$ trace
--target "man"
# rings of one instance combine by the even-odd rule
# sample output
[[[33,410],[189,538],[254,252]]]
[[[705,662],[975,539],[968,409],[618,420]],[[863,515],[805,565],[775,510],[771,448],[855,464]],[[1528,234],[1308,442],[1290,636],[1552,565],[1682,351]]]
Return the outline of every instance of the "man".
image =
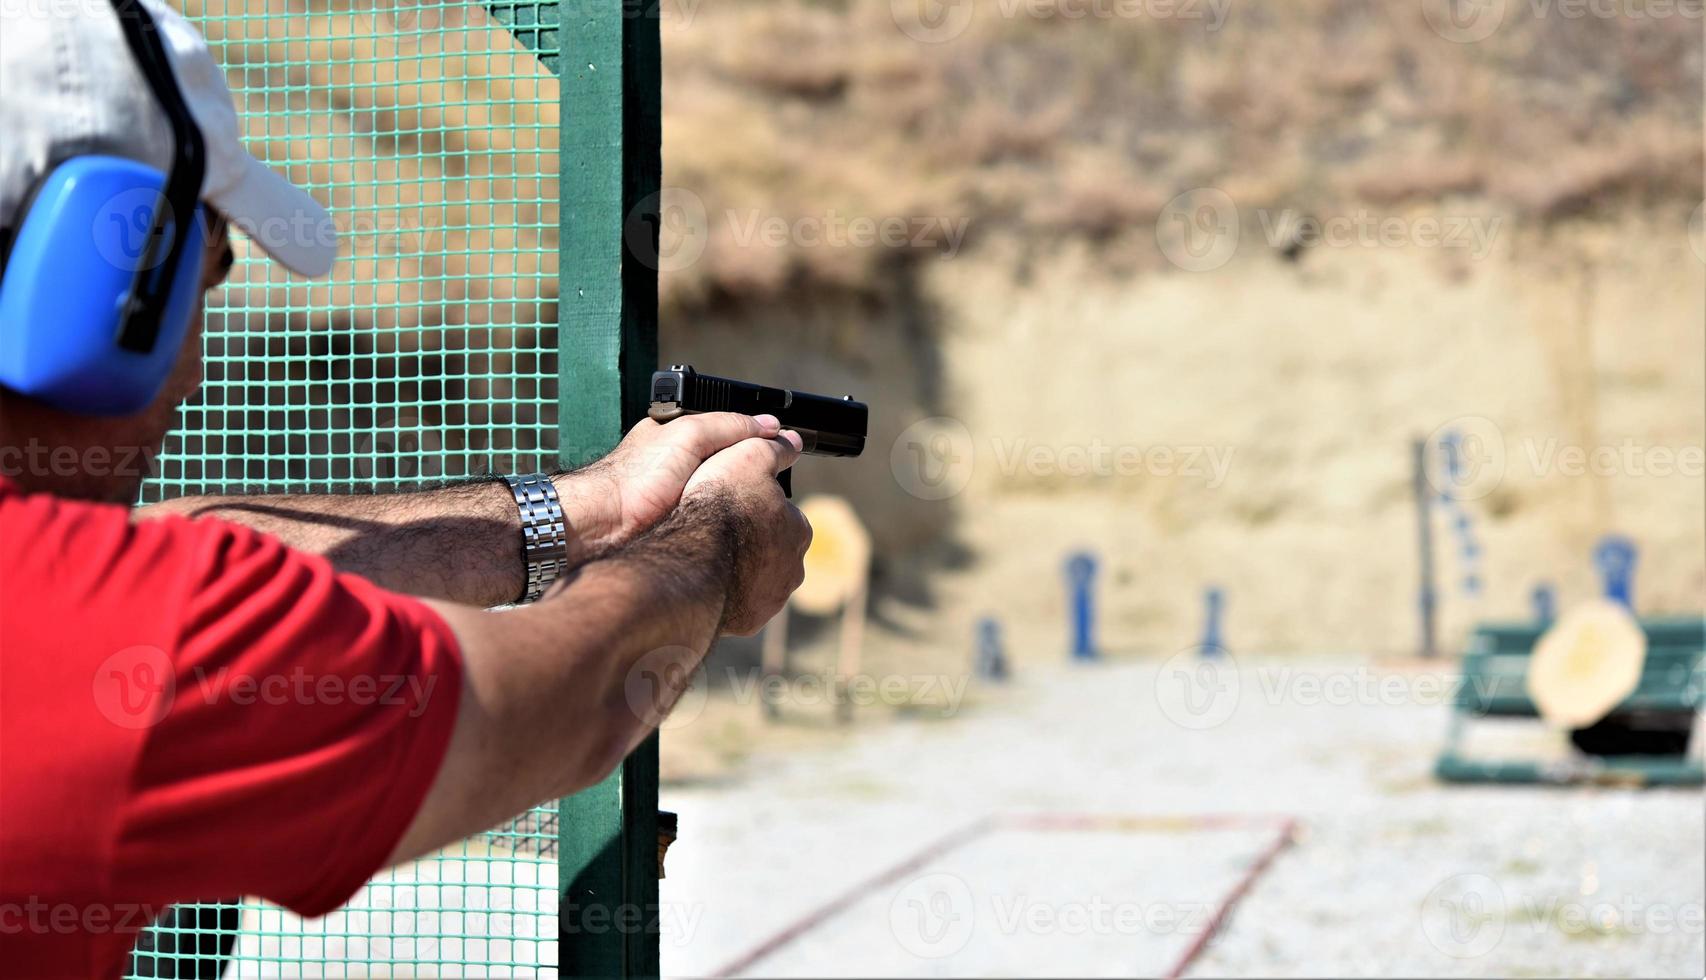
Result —
[[[771,418],[720,414],[638,425],[609,457],[576,473],[391,496],[183,499],[131,512],[141,474],[120,462],[159,445],[177,406],[199,383],[199,308],[162,391],[138,413],[87,416],[0,388],[0,976],[117,976],[146,914],[173,902],[255,894],[311,916],[337,908],[378,869],[415,858],[601,779],[646,736],[678,691],[651,691],[654,680],[688,675],[720,633],[754,633],[798,585],[811,530],[774,480],[800,453],[800,441]],[[144,84],[113,9],[89,0],[5,1],[0,12],[0,229],[14,232],[44,174],[75,154],[102,153],[168,167],[167,120]],[[325,273],[336,252],[322,208],[242,151],[231,96],[200,35],[158,0],[144,0],[207,149],[200,199],[215,218],[199,261],[202,292],[216,288],[233,261],[226,223],[255,231],[256,244],[299,274]],[[559,497],[566,540],[559,557],[523,558],[523,522],[549,542],[549,497]],[[484,611],[533,591],[544,595],[511,611]]]

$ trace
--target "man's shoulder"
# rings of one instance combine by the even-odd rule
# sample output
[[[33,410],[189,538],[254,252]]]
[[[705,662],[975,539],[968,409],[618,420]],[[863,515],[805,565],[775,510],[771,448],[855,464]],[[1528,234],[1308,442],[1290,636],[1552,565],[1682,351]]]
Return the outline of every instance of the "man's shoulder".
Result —
[[[133,599],[140,603],[158,604],[174,589],[190,586],[217,540],[230,537],[226,530],[173,517],[138,521],[126,505],[70,499],[46,493],[25,492],[0,480],[0,576],[4,576],[13,609],[31,592],[58,594],[84,601]]]

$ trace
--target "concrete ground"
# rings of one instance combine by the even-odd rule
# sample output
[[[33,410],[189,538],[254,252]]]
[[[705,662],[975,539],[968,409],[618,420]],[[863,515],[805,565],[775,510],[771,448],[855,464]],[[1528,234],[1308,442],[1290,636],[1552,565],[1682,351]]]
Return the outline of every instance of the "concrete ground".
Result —
[[[749,976],[1158,975],[1172,967],[1205,929],[1214,910],[1275,835],[1269,824],[1204,829],[1187,821],[1075,831],[990,830],[852,896],[849,889],[990,814],[1202,815],[1293,816],[1299,832],[1188,971],[1193,976],[1705,976],[1706,833],[1699,790],[1441,786],[1429,774],[1447,722],[1448,677],[1423,669],[1249,660],[1228,668],[1177,660],[1041,670],[933,720],[927,713],[827,752],[755,756],[737,783],[665,790],[663,806],[681,812],[681,831],[662,886],[665,975],[707,976],[733,965]],[[842,897],[842,909],[767,952],[765,944],[809,912]],[[1544,751],[1552,745],[1520,722],[1492,751]]]

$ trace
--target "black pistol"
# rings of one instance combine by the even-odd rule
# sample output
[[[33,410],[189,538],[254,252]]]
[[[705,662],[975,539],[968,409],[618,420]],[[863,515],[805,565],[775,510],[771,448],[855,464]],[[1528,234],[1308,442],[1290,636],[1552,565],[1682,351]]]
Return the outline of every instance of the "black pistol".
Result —
[[[748,415],[771,414],[779,419],[782,427],[797,432],[802,438],[804,454],[855,457],[862,453],[867,435],[868,407],[850,396],[834,397],[760,385],[697,373],[690,365],[679,364],[653,373],[649,417],[661,423],[685,415],[713,412],[734,412]],[[777,474],[785,492],[791,497],[790,470]]]

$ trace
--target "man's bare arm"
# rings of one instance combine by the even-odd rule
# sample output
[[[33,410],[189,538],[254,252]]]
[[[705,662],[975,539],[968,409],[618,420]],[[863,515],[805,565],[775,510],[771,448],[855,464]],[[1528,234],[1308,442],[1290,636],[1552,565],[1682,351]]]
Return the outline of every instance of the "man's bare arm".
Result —
[[[782,438],[749,439],[712,457],[689,484],[680,506],[668,519],[625,549],[585,565],[536,604],[509,611],[489,612],[449,603],[432,603],[457,635],[464,662],[464,680],[456,725],[433,786],[392,856],[392,863],[409,860],[490,827],[536,804],[571,793],[603,779],[661,721],[719,632],[750,634],[762,626],[800,582],[811,529],[783,495],[773,476],[799,455],[798,437],[790,432]]]
[[[384,494],[312,494],[187,497],[150,505],[136,511],[141,520],[173,513],[193,518],[212,516],[271,534],[295,549],[325,556],[341,571],[357,574],[393,591],[485,607],[516,601],[525,583],[518,512],[512,493],[502,481],[486,479],[425,491]],[[553,478],[564,509],[571,565],[581,564],[610,546],[600,496],[609,490],[595,474],[574,473]]]
[[[358,574],[392,591],[483,607],[512,602],[521,594],[525,579],[519,516],[512,494],[501,480],[482,480],[433,490],[391,494],[312,494],[186,497],[138,509],[139,520],[168,514],[217,517],[271,534],[297,550],[324,555],[341,571]],[[664,518],[679,500],[683,487],[704,460],[744,439],[774,437],[780,429],[775,417],[712,413],[661,424],[641,421],[610,455],[583,469],[553,477],[565,514],[571,567],[624,545]]]

